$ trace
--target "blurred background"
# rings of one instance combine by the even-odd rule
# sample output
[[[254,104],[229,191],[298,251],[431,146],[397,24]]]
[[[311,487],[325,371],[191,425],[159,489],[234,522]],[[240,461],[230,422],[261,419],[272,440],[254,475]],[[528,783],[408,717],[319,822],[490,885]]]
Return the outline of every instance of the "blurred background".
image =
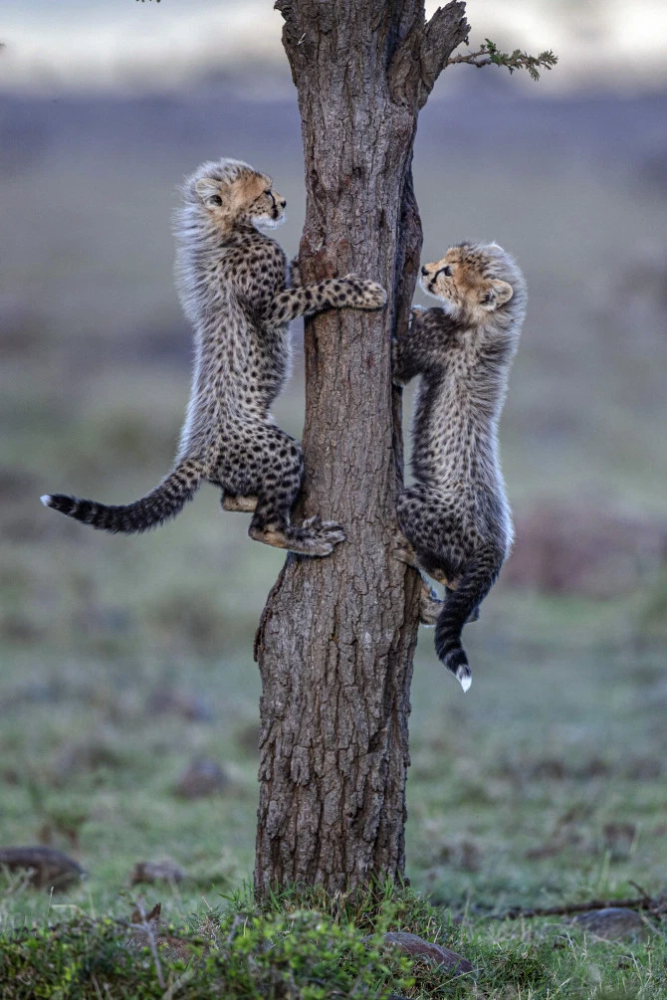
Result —
[[[305,205],[296,99],[280,44],[281,19],[268,0],[163,0],[161,4],[131,0],[0,0],[0,301],[2,454],[0,464],[0,847],[37,843],[64,850],[88,871],[87,880],[53,901],[31,889],[21,873],[6,873],[0,923],[47,918],[55,905],[100,913],[123,908],[131,884],[157,877],[146,861],[170,865],[168,879],[140,889],[175,918],[207,901],[212,906],[251,873],[255,821],[259,676],[251,654],[254,629],[284,557],[246,539],[247,516],[219,512],[217,491],[204,489],[175,522],[143,537],[107,537],[41,508],[40,493],[65,492],[121,504],[147,493],[170,468],[189,391],[191,336],[173,289],[170,221],[180,180],[204,159],[232,155],[270,173],[288,201],[289,220],[278,235],[290,257],[297,249]],[[450,67],[420,117],[414,169],[429,261],[461,238],[495,239],[515,254],[527,274],[531,304],[502,423],[503,464],[518,529],[515,551],[466,640],[476,681],[466,697],[436,661],[430,631],[420,635],[413,690],[413,761],[408,784],[408,874],[442,902],[481,908],[634,892],[631,878],[653,893],[665,888],[667,643],[667,391],[667,7],[648,0],[469,0],[472,49],[488,36],[503,49],[555,50],[560,64],[537,83],[497,68]],[[303,420],[302,328],[294,324],[295,377],[276,409],[278,422],[298,437]]]

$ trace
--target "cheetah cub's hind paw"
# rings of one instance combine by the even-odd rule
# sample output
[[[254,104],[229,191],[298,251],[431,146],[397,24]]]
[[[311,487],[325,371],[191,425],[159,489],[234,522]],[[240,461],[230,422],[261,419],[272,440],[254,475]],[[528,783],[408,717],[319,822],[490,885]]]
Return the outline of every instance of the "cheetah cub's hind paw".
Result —
[[[228,495],[224,494],[221,500],[221,506],[224,511],[253,513],[256,509],[257,505],[257,497],[248,496],[248,497]]]
[[[393,544],[394,542],[393,554],[396,559],[415,569],[419,569],[419,567],[414,549],[410,543],[399,530],[394,535]]]
[[[434,627],[437,623],[440,614],[443,608],[445,602],[439,599],[437,595],[425,581],[422,581],[420,597],[420,623],[428,627]]]
[[[365,310],[377,310],[382,308],[386,305],[387,299],[387,294],[385,290],[382,286],[375,282],[361,278],[352,272],[346,276],[346,280],[351,284],[351,297],[352,301],[350,303],[353,307]]]
[[[290,526],[283,531],[270,528],[261,529],[252,523],[249,531],[250,537],[265,544],[291,551],[298,554],[316,557],[325,557],[331,554],[335,546],[345,541],[345,533],[341,525],[335,522],[322,521],[320,517],[316,516],[307,520],[300,526]]]
[[[303,522],[300,531],[306,535],[306,544],[312,544],[313,549],[304,553],[319,556],[325,556],[331,554],[335,545],[344,542],[346,537],[343,527],[339,523],[331,521],[323,521],[317,514]]]

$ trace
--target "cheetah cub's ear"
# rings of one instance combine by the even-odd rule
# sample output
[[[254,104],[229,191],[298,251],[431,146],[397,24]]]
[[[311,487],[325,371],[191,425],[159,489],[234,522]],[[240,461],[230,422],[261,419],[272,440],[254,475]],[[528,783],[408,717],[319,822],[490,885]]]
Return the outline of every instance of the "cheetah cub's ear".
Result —
[[[217,207],[222,206],[223,201],[220,182],[212,178],[205,177],[197,181],[195,187],[197,193],[203,203],[208,207]]]
[[[485,310],[491,312],[510,301],[514,294],[512,286],[507,282],[497,279],[493,279],[487,286],[480,289],[480,303]]]

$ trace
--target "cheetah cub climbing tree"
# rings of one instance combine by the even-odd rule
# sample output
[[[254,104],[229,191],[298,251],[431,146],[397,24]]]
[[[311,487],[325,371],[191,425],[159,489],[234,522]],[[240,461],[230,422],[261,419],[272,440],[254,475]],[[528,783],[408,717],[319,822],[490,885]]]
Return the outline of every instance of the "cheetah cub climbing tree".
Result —
[[[342,526],[313,517],[300,526],[291,523],[290,514],[304,478],[302,445],[275,425],[269,410],[289,376],[290,355],[289,320],[324,310],[347,308],[374,310],[384,307],[387,295],[380,285],[353,275],[296,288],[286,288],[286,257],[278,243],[260,230],[274,228],[284,222],[285,199],[273,189],[271,178],[239,160],[224,159],[203,164],[183,185],[184,204],[176,223],[178,284],[181,303],[195,330],[195,363],[191,396],[175,466],[161,484],[145,497],[129,505],[111,506],[58,494],[41,497],[44,504],[97,529],[128,533],[141,532],[177,515],[205,480],[222,488],[224,509],[253,511],[249,533],[255,540],[310,556],[327,556],[345,537]]]
[[[421,375],[414,416],[412,467],[416,483],[400,493],[397,504],[398,521],[405,537],[398,539],[397,556],[446,586],[445,602],[436,601],[426,585],[422,590],[421,621],[434,626],[437,656],[467,690],[471,682],[471,670],[460,640],[463,626],[478,617],[478,608],[496,580],[513,540],[512,520],[500,468],[497,429],[526,308],[525,279],[512,257],[496,244],[464,243],[449,249],[442,260],[422,267],[421,287],[442,303],[440,308],[413,311],[409,330],[393,342],[393,378],[399,385]]]

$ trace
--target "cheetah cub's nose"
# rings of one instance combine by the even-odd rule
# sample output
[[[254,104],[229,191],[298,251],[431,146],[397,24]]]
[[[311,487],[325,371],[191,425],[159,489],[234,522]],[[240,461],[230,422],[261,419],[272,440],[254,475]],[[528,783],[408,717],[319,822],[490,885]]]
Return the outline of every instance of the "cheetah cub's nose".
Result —
[[[428,271],[425,265],[421,268],[421,272],[423,276],[428,276]]]
[[[286,206],[286,200],[284,199],[280,199],[279,203],[281,208],[283,208],[283,210]]]

